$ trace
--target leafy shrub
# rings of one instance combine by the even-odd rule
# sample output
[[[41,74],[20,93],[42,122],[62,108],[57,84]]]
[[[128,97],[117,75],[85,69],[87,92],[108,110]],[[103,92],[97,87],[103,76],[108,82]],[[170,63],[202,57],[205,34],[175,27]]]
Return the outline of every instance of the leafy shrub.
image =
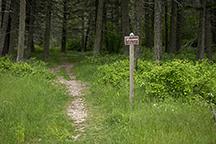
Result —
[[[98,67],[98,75],[99,79],[98,82],[107,83],[109,83],[115,86],[119,85],[120,83],[124,83],[124,82],[129,80],[129,61],[126,59],[122,59],[124,60],[119,60],[112,63],[105,64]],[[136,73],[136,78],[135,76],[136,81],[140,83],[141,86],[141,82],[138,80],[141,78],[140,75],[143,71],[148,71],[152,70],[152,69],[156,64],[152,62],[148,61],[141,61],[141,59],[138,63],[138,65]]]
[[[129,62],[126,60],[122,60],[124,61],[118,61],[112,64],[102,65],[104,66],[99,67],[99,76],[100,74],[99,82],[110,83],[115,86],[119,85],[122,81],[130,79],[129,78]]]
[[[184,61],[176,60],[177,61],[165,62],[164,64],[160,65],[155,65],[151,70],[146,72],[145,70],[139,74],[139,77],[138,82],[140,86],[144,87],[146,94],[150,96],[162,98],[169,96],[176,98],[183,97],[190,95],[196,82],[196,69],[193,65],[192,63]]]
[[[163,63],[159,65],[153,62],[149,61],[139,61],[137,70],[135,76],[137,87],[142,88],[146,96],[157,98],[155,99],[164,99],[168,97],[177,98],[190,98],[196,96],[200,96],[207,100],[216,103],[216,73],[215,75],[216,68],[216,64],[212,64],[207,61],[199,62],[195,62],[180,60],[174,60],[172,61],[163,62]],[[113,85],[113,86],[117,86],[121,84],[125,84],[129,79],[129,64],[127,60],[123,60],[112,63],[104,65],[99,67],[98,77],[99,81],[97,82],[106,84],[109,83]]]
[[[0,58],[0,73],[11,73],[13,75],[21,77],[28,76],[32,75],[37,76],[43,77],[47,79],[51,79],[55,76],[52,74],[46,69],[45,64],[44,62],[35,60],[36,59],[32,59],[26,62],[20,62],[16,63],[10,60],[9,58],[3,57],[4,58]]]

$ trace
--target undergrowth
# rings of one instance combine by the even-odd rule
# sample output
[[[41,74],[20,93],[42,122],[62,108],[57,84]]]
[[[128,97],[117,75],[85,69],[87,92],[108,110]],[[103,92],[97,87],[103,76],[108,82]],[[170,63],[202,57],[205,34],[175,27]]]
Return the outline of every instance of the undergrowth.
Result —
[[[49,72],[47,68],[45,63],[41,61],[39,61],[35,59],[31,59],[25,62],[20,62],[16,63],[11,60],[9,59],[11,58],[3,57],[1,58],[0,59],[0,72],[1,74],[5,73],[9,73],[14,76],[20,77],[33,76],[41,76],[42,78],[50,80],[54,78],[55,76]]]
[[[64,88],[53,81],[55,76],[48,71],[46,64],[40,61],[32,60],[25,62],[16,63],[7,58],[1,58],[0,61],[0,143],[5,144],[9,144],[38,143],[43,144],[64,143],[73,143],[72,136],[74,131],[70,121],[67,117],[65,113],[65,107],[70,99],[65,92]]]
[[[135,75],[136,81],[134,107],[132,111],[129,104],[129,65],[128,60],[124,57],[119,60],[115,57],[109,56],[106,57],[89,57],[76,66],[76,73],[79,79],[89,82],[91,85],[90,91],[86,97],[86,100],[89,106],[90,116],[88,122],[87,131],[80,143],[93,144],[93,143],[114,144],[163,144],[190,144],[194,143],[199,144],[212,143],[216,143],[215,130],[215,126],[209,106],[210,103],[215,101],[215,81],[214,74],[216,66],[208,61],[198,62],[186,60],[166,60],[159,65],[149,60],[139,60]]]
[[[157,64],[151,61],[146,61],[140,60],[138,62],[137,69],[135,73],[136,86],[142,90],[144,95],[150,98],[154,98],[159,100],[163,100],[170,97],[177,99],[177,98],[184,99],[192,98],[197,97],[201,97],[209,102],[216,103],[216,73],[215,75],[216,68],[216,64],[206,61],[197,62],[182,60],[175,60],[163,62],[161,64]],[[113,63],[102,65],[98,67],[98,82],[104,84],[110,84],[116,87],[121,86],[128,85],[129,77],[129,64],[128,60],[119,60]]]
[[[50,59],[51,61],[49,66],[54,66],[60,63],[71,62],[77,62],[75,65],[75,71],[78,79],[88,82],[90,87],[88,92],[85,97],[88,108],[88,117],[85,134],[75,143],[86,144],[144,144],[190,144],[195,143],[197,144],[216,143],[215,130],[215,126],[209,106],[209,103],[215,103],[215,73],[216,68],[215,64],[208,61],[204,61],[200,62],[192,60],[179,59],[173,60],[171,57],[159,64],[154,63],[152,60],[140,59],[138,63],[135,75],[136,84],[135,91],[134,106],[132,110],[129,104],[129,87],[128,83],[129,77],[129,66],[128,59],[124,56],[115,55],[115,56],[106,55],[102,56],[88,56],[72,54],[61,56],[54,53]],[[56,77],[49,73],[46,64],[35,60],[19,63],[15,63],[4,57],[0,62],[0,143],[74,143],[70,137],[74,131],[70,122],[65,115],[64,110],[69,99],[64,90],[61,86],[54,84],[53,78]],[[57,61],[54,57],[58,57]]]

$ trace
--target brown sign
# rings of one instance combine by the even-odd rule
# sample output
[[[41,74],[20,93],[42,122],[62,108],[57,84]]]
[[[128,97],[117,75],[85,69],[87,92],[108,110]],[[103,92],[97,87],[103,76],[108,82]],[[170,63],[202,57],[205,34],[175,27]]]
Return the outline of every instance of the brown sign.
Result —
[[[124,41],[125,41],[125,45],[139,45],[139,36],[125,36]]]

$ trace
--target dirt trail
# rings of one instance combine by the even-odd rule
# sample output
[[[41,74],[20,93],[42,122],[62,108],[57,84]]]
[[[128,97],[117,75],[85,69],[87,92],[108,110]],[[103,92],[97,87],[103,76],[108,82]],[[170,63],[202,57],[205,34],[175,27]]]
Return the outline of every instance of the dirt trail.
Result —
[[[86,89],[86,85],[80,81],[75,79],[77,78],[76,77],[72,72],[73,65],[71,64],[65,64],[61,65],[52,69],[52,72],[56,73],[62,70],[65,70],[66,74],[69,76],[69,80],[66,80],[66,79],[62,77],[58,77],[58,81],[62,84],[66,86],[67,89],[70,96],[73,97],[73,100],[67,109],[67,114],[73,121],[75,125],[76,129],[76,135],[72,138],[76,141],[82,134],[85,130],[85,123],[87,116],[87,111],[84,100],[83,95],[84,90]]]

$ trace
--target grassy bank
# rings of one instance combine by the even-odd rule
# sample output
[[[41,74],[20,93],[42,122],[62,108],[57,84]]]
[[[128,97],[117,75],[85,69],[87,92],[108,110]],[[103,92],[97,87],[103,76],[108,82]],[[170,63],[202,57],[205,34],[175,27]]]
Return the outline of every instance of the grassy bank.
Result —
[[[158,91],[151,92],[149,88],[148,95],[142,86],[136,85],[135,106],[133,110],[130,109],[128,95],[127,73],[128,65],[123,56],[115,56],[89,57],[82,54],[72,53],[64,54],[51,53],[48,66],[37,62],[22,64],[15,64],[7,61],[0,65],[0,143],[6,143],[10,144],[19,143],[38,143],[43,144],[52,143],[65,144],[69,143],[92,144],[180,144],[216,144],[216,128],[209,108],[209,104],[204,98],[210,91],[214,91],[214,82],[203,87],[205,77],[211,78],[208,72],[214,71],[212,65],[204,63],[206,69],[200,69],[200,73],[206,72],[203,78],[196,72],[197,68],[202,68],[202,64],[194,67],[191,63],[182,64],[174,62],[168,63],[163,68],[152,65],[152,61],[143,61],[144,69],[146,73],[140,75],[138,82],[142,82],[142,78],[147,82],[155,82],[153,78],[156,77],[159,79],[158,84],[164,85],[164,77],[168,77],[173,65],[179,68],[176,72],[180,71],[178,77],[169,77],[169,80],[173,80],[173,84],[179,84],[174,86],[166,85],[165,90],[160,87],[150,87],[161,91],[167,95],[161,100],[151,96],[158,93]],[[73,63],[75,67],[73,70],[76,74],[78,79],[88,82],[89,89],[85,97],[88,108],[88,119],[85,133],[78,142],[74,142],[71,138],[74,132],[72,123],[65,114],[66,107],[70,99],[65,93],[65,89],[58,85],[53,85],[53,81],[54,77],[47,72],[47,67],[52,67],[63,63]],[[168,94],[166,90],[171,88],[176,89],[183,99],[178,99],[174,96],[175,90]],[[182,71],[182,67],[187,66],[188,72],[191,67],[194,71],[186,75]],[[190,84],[198,85],[193,93],[192,93]],[[188,99],[187,94],[198,94],[198,96]],[[181,93],[182,89],[177,89],[180,87],[187,88],[186,94]],[[203,88],[201,93],[196,92],[200,85]],[[64,71],[62,71],[58,74],[67,78]],[[189,76],[195,81],[187,81]],[[185,79],[179,80],[183,74]],[[162,71],[164,75],[158,75]],[[148,79],[144,75],[150,75]],[[122,59],[124,62],[117,62]],[[154,69],[159,70],[154,73]],[[196,81],[196,77],[201,78]],[[103,72],[107,72],[106,76]],[[203,98],[198,97],[203,95]]]
[[[46,66],[42,66],[37,64],[30,64],[24,63],[16,64],[5,60],[1,61],[0,76],[0,143],[5,144],[16,144],[29,143],[34,144],[38,143],[42,144],[55,143],[72,143],[72,135],[74,130],[71,122],[68,118],[65,112],[66,106],[70,99],[65,92],[65,90],[58,85],[54,83],[52,76],[50,76],[47,70]],[[6,68],[10,65],[10,69]]]
[[[98,71],[98,67],[102,66],[106,63],[112,63],[112,60],[108,62],[104,61],[104,57],[101,62],[95,61],[90,58],[76,66],[76,71],[78,78],[84,81],[88,81],[91,85],[90,91],[86,98],[90,111],[90,115],[86,135],[80,143],[93,144],[101,144],[99,143],[108,144],[161,144],[197,144],[216,143],[216,136],[215,134],[216,130],[208,104],[204,101],[197,100],[193,100],[185,102],[171,98],[163,101],[149,100],[141,88],[136,87],[135,106],[133,111],[130,110],[128,96],[128,86],[121,83],[115,86],[109,83],[103,84],[97,81],[101,80],[101,75]],[[122,68],[118,67],[116,71]]]

